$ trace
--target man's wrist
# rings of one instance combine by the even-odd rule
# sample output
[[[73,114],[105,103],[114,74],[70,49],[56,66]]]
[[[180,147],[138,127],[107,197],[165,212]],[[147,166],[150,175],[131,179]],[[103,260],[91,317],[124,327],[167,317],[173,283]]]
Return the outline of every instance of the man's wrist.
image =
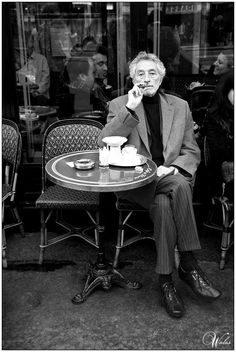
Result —
[[[133,109],[130,107],[126,105],[127,110],[131,113],[134,113],[134,109]]]
[[[178,166],[176,166],[170,165],[176,168],[180,174],[181,174],[186,177],[192,177],[192,175],[185,170]]]
[[[134,110],[131,109],[126,106],[126,108],[128,111],[132,116],[133,117],[137,120],[139,120],[138,116],[137,115]]]

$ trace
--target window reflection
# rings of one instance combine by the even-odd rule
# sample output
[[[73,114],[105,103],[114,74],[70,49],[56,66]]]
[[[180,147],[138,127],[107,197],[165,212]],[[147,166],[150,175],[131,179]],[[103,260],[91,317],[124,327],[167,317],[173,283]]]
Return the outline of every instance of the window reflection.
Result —
[[[84,111],[99,110],[106,114],[111,99],[128,91],[132,84],[128,75],[128,63],[138,51],[143,50],[157,53],[167,68],[168,89],[185,98],[186,89],[192,81],[207,82],[214,85],[216,79],[214,63],[222,52],[233,66],[234,21],[234,2],[149,2],[144,5],[135,3],[137,18],[133,22],[131,16],[135,7],[129,2],[118,3],[112,2],[25,2],[20,3],[11,3],[11,24],[13,36],[12,43],[14,51],[17,80],[18,104],[28,109],[33,106],[54,107],[54,115],[39,117],[38,123],[43,124],[43,128],[35,129],[32,136],[33,144],[42,140],[46,126],[57,118],[62,119]],[[32,54],[28,53],[31,46]],[[40,145],[34,150],[40,150]],[[38,68],[34,61],[38,61]],[[139,6],[142,11],[138,11]]]

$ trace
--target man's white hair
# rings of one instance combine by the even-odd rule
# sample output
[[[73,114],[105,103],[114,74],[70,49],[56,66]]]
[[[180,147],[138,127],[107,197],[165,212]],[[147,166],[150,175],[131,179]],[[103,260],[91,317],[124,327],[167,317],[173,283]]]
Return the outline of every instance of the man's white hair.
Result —
[[[161,80],[162,81],[166,73],[166,70],[163,63],[162,62],[156,55],[152,53],[148,53],[145,51],[140,51],[137,56],[133,59],[129,65],[129,68],[130,76],[132,79],[134,78],[137,64],[142,60],[147,60],[152,61],[156,64],[157,70],[160,76]]]

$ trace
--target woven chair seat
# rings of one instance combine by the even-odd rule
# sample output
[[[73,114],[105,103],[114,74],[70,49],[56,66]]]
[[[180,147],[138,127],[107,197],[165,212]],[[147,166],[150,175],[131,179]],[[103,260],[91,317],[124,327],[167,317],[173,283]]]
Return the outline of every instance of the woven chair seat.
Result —
[[[116,206],[118,210],[129,211],[135,210],[136,211],[146,211],[143,207],[135,203],[133,203],[127,200],[123,199],[117,199]]]
[[[94,211],[98,210],[99,204],[99,197],[98,193],[95,193],[83,191],[78,191],[66,188],[56,185],[48,188],[44,193],[40,195],[36,202],[36,206],[39,208],[50,209],[54,208],[55,209],[74,209],[83,210],[85,209],[89,211]]]

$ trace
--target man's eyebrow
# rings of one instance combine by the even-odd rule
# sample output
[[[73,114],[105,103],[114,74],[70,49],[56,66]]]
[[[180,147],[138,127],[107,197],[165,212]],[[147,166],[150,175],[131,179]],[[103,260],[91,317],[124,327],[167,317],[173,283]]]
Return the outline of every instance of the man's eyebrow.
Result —
[[[149,69],[148,72],[157,72],[157,70],[153,68],[151,69]],[[138,69],[137,72],[145,72],[145,70],[143,69]]]

